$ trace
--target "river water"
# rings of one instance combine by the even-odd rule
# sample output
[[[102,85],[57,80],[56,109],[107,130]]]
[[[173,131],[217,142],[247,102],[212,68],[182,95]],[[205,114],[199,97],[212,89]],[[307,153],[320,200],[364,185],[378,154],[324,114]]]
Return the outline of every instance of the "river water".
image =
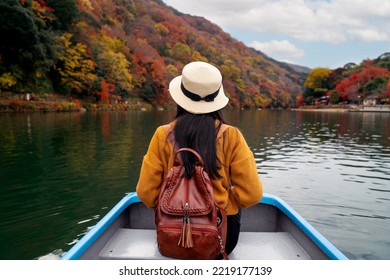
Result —
[[[133,112],[0,114],[0,259],[23,259],[56,258],[65,252],[105,215],[127,192],[134,191],[142,158],[147,149],[150,138],[158,125],[171,121],[175,113],[166,111],[144,112]],[[280,196],[350,259],[390,259],[390,113],[381,113],[270,111],[237,111],[224,111],[224,116],[229,123],[239,127],[255,155],[265,192]]]

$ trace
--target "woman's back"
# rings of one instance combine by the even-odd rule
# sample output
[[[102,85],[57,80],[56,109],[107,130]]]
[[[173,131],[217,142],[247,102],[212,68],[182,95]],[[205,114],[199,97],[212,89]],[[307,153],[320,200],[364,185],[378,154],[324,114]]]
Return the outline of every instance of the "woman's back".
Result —
[[[221,73],[216,67],[204,62],[195,62],[185,65],[181,75],[173,79],[168,87],[171,96],[178,106],[176,120],[170,124],[171,129],[174,136],[174,143],[170,144],[169,133],[162,125],[157,129],[152,138],[147,152],[144,157],[136,191],[140,199],[149,207],[155,207],[158,202],[161,185],[169,170],[172,167],[176,148],[191,148],[197,151],[203,158],[205,169],[212,181],[215,201],[220,208],[226,210],[228,219],[228,230],[226,250],[229,254],[237,244],[240,228],[240,208],[249,207],[259,202],[263,192],[253,154],[249,148],[241,132],[236,127],[229,127],[217,138],[218,133],[224,123],[220,110],[226,106],[229,100],[224,93]],[[195,159],[190,153],[183,153],[181,157],[186,169],[185,176],[190,177],[193,173]]]
[[[219,130],[224,121],[220,111],[204,114],[197,115],[186,112],[183,108],[179,107],[174,128],[174,136],[179,148],[192,148],[200,154],[204,162],[206,171],[212,179],[221,178],[220,174],[218,173],[218,169],[221,167],[216,152],[216,137]],[[186,168],[186,177],[191,177],[193,171],[196,158],[191,153],[183,153],[181,157]]]

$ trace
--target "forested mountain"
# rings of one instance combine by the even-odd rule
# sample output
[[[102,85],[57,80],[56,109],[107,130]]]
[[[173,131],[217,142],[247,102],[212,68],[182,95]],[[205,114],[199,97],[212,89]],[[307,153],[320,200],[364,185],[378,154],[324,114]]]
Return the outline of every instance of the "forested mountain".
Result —
[[[230,98],[230,107],[286,107],[294,105],[297,95],[302,95],[304,82],[307,74],[296,72],[288,65],[274,60],[234,39],[217,26],[203,18],[183,14],[157,0],[0,0],[0,90],[15,93],[32,92],[38,94],[55,92],[78,97],[94,97],[102,102],[108,102],[110,98],[123,99],[138,97],[152,104],[162,106],[170,103],[167,87],[170,80],[181,73],[183,66],[189,62],[197,60],[206,61],[217,66],[223,74],[225,91]]]

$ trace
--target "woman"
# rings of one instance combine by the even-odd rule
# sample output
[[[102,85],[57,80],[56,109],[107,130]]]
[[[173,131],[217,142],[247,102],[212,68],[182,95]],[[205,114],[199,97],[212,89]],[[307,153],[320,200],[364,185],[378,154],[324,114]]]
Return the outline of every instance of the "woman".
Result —
[[[167,126],[159,126],[152,138],[147,153],[144,158],[136,191],[140,199],[149,207],[157,207],[161,183],[173,165],[174,155],[174,149],[168,138],[169,130],[172,129],[177,148],[187,147],[195,150],[200,154],[204,161],[205,170],[209,175],[213,183],[215,200],[218,206],[227,211],[228,219],[228,226],[226,246],[226,254],[231,253],[237,244],[240,228],[240,208],[245,208],[258,203],[262,196],[263,190],[258,174],[253,154],[250,150],[241,132],[236,128],[231,126],[225,127],[221,136],[217,137],[218,133],[224,122],[220,110],[226,106],[229,100],[224,93],[222,83],[222,75],[216,67],[204,62],[193,62],[188,64],[183,68],[182,75],[175,78],[170,82],[169,91],[171,96],[178,106],[176,120]],[[194,160],[189,153],[182,153],[181,156],[186,168],[186,175],[191,176],[194,166]]]

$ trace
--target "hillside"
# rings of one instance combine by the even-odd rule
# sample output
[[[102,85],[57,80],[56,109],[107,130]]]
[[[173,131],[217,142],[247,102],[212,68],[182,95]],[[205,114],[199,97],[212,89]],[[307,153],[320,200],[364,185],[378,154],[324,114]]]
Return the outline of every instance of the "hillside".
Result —
[[[165,106],[171,103],[167,90],[167,85],[172,78],[180,74],[184,65],[191,61],[199,60],[208,62],[217,66],[223,74],[225,91],[230,98],[230,107],[283,107],[294,106],[297,95],[301,95],[307,74],[296,72],[291,66],[276,61],[234,39],[216,25],[203,18],[183,14],[157,0],[65,0],[61,1],[49,0],[3,0],[0,4],[0,34],[1,38],[11,38],[0,42],[0,92],[23,93],[32,92],[38,94],[59,92],[66,96],[85,98],[102,102],[125,100],[129,98],[141,98],[152,105]]]
[[[349,63],[340,68],[332,70],[325,68],[315,68],[309,74],[307,79],[304,84],[305,88],[303,96],[297,97],[297,105],[308,104],[320,104],[324,105],[329,103],[333,104],[346,103],[360,104],[364,103],[381,105],[386,104],[390,104],[390,53],[385,53],[372,60],[366,59],[359,64]]]

